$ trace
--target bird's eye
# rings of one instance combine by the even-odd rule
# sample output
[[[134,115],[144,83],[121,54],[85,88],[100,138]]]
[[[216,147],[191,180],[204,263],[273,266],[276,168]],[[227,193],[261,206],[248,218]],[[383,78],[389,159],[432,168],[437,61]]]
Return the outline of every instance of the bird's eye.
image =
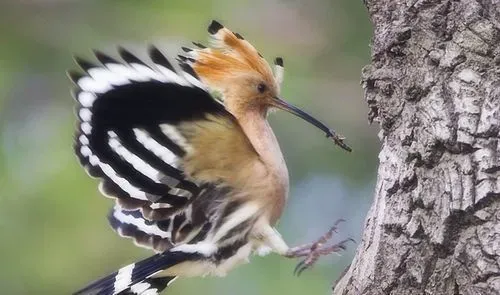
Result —
[[[257,87],[258,91],[261,93],[263,93],[267,88],[267,86],[263,83],[259,83]]]

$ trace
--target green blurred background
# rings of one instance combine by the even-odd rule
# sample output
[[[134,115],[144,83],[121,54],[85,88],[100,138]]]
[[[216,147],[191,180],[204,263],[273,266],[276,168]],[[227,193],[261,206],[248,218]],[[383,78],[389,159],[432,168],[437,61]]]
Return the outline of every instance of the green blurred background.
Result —
[[[234,31],[239,32],[270,60],[277,56],[284,56],[286,69],[283,96],[347,136],[355,151],[351,155],[334,146],[323,134],[302,121],[288,114],[277,112],[270,119],[281,145],[289,167],[292,185],[290,201],[278,227],[289,244],[294,245],[311,241],[324,232],[338,218],[346,219],[336,239],[352,236],[359,241],[362,226],[372,195],[377,159],[378,144],[375,127],[369,127],[366,118],[367,110],[359,82],[360,70],[369,60],[369,43],[371,30],[366,11],[360,0],[326,0],[294,1],[266,0],[239,1],[225,0],[204,1],[132,0],[109,1],[45,0],[1,0],[0,8],[0,294],[69,294],[87,283],[124,265],[152,254],[144,249],[136,248],[130,240],[119,238],[108,226],[105,216],[113,202],[100,196],[96,181],[89,178],[79,166],[72,150],[72,138],[75,121],[66,70],[74,67],[72,53],[90,57],[90,48],[98,48],[113,54],[114,46],[120,44],[139,49],[147,43],[154,43],[163,48],[178,48],[170,52],[173,56],[181,45],[189,45],[191,41],[205,42],[207,38],[206,27],[212,19],[217,19]],[[296,261],[272,255],[264,258],[254,257],[251,264],[238,267],[224,279],[214,278],[178,280],[168,292],[172,294],[276,294],[329,294],[332,283],[353,257],[356,245],[351,245],[343,255],[324,258],[315,267],[298,278],[291,275]]]

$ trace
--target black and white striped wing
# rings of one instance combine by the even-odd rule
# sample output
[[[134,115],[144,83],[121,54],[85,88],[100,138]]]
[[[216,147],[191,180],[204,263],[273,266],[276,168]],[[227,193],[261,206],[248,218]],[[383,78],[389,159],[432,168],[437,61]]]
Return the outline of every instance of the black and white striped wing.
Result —
[[[79,118],[78,129],[75,139],[75,151],[81,163],[90,175],[101,179],[100,190],[104,195],[115,198],[119,207],[128,210],[139,210],[146,220],[161,220],[167,218],[185,206],[202,190],[194,181],[185,178],[180,163],[188,147],[185,139],[175,127],[182,122],[201,119],[208,114],[216,113],[226,115],[227,111],[207,93],[194,72],[187,64],[181,64],[181,70],[176,70],[158,49],[151,47],[148,53],[153,64],[147,65],[122,47],[118,51],[124,62],[120,62],[100,52],[94,53],[101,64],[97,65],[81,59],[75,59],[85,73],[70,72],[69,75],[76,85],[74,96],[78,103],[77,114]]]
[[[224,196],[228,193],[227,189],[212,187],[203,187],[197,198],[180,210],[161,220],[147,220],[140,209],[132,210],[126,210],[116,205],[110,212],[108,216],[108,220],[111,226],[120,236],[132,239],[137,246],[151,249],[159,253],[165,252],[176,245],[188,243],[195,243],[203,240],[214,225],[214,216],[219,218],[220,214],[219,210],[224,210],[225,206]]]

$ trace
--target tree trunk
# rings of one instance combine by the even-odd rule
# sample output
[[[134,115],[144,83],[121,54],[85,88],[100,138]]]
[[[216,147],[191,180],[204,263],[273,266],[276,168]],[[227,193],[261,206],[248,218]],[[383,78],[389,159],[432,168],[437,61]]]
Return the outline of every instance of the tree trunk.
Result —
[[[374,28],[372,44],[372,63],[364,68],[362,83],[370,110],[369,119],[381,124],[380,138],[382,145],[374,200],[366,220],[363,236],[352,264],[334,288],[333,294],[500,294],[500,0],[365,0]]]

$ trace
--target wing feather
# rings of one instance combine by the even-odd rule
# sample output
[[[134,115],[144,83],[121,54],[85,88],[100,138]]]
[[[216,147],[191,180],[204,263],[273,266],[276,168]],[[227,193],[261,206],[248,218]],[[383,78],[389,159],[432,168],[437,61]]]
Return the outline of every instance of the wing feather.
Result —
[[[78,104],[76,112],[79,120],[75,141],[75,152],[80,162],[89,174],[101,180],[100,189],[104,195],[117,199],[117,204],[127,210],[140,210],[146,217],[166,218],[188,204],[190,199],[195,198],[200,190],[199,184],[192,179],[188,179],[182,169],[182,160],[190,146],[177,128],[180,123],[192,120],[202,119],[209,114],[217,114],[222,117],[231,115],[207,93],[194,72],[187,64],[182,66],[178,72],[163,54],[155,47],[149,48],[149,54],[153,64],[149,66],[125,48],[119,47],[118,52],[124,64],[99,51],[93,51],[100,65],[78,57],[74,59],[84,73],[71,71],[67,74],[76,85],[73,95]]]
[[[99,189],[104,195],[115,199],[116,204],[108,216],[109,223],[119,235],[132,239],[137,245],[161,252],[168,250],[175,245],[204,239],[220,217],[220,212],[226,205],[231,188],[219,185],[221,180],[215,176],[206,177],[212,169],[222,169],[232,174],[225,155],[220,162],[215,159],[226,151],[233,151],[236,144],[242,165],[254,158],[256,154],[233,116],[207,92],[190,65],[182,63],[177,71],[168,60],[156,47],[150,47],[149,54],[153,65],[149,66],[123,47],[118,50],[124,64],[99,51],[94,51],[100,65],[77,58],[77,62],[85,73],[71,72],[69,76],[77,86],[73,94],[78,103],[76,111],[79,121],[75,139],[75,152],[81,164],[90,175],[100,180]],[[192,157],[198,157],[201,161],[195,165]]]

